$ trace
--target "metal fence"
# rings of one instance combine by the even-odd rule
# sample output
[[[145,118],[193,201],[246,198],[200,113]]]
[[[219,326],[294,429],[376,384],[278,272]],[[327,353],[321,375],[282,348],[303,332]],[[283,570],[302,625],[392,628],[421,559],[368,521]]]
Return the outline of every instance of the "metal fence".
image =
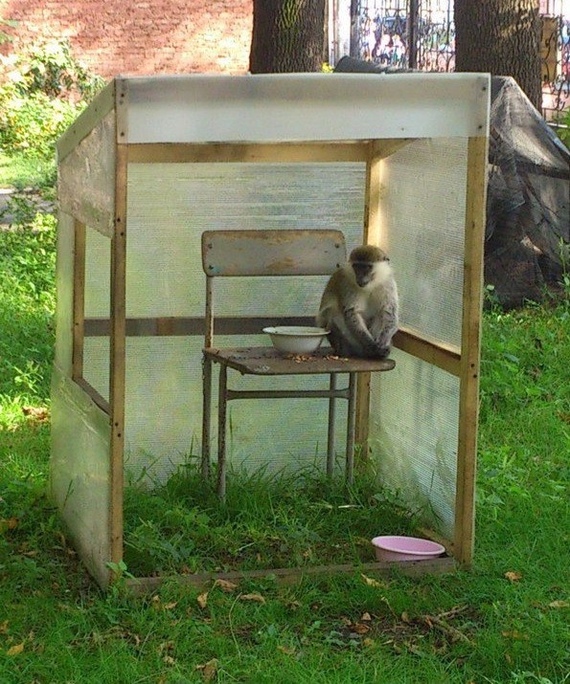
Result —
[[[372,61],[384,67],[407,68],[435,71],[453,71],[455,66],[455,29],[453,11],[453,0],[331,0],[331,60],[334,64],[344,54]],[[543,113],[547,118],[556,120],[561,111],[570,109],[570,0],[540,0],[540,10],[542,18],[542,36],[541,45],[543,92]]]

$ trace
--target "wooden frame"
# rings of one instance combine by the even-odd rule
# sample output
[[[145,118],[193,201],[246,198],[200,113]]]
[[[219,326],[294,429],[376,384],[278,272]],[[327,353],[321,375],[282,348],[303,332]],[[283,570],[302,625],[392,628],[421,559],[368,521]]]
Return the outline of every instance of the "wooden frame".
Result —
[[[204,335],[204,321],[200,318],[176,317],[127,318],[126,308],[127,214],[128,167],[135,164],[268,163],[365,163],[363,243],[377,244],[383,241],[380,206],[383,201],[383,171],[386,158],[419,139],[426,139],[437,126],[438,115],[421,124],[418,136],[406,121],[400,127],[390,124],[388,136],[361,139],[299,140],[233,139],[229,142],[195,140],[141,142],[133,132],[137,120],[129,115],[132,79],[115,79],[70,129],[59,144],[60,164],[64,162],[100,122],[115,111],[114,184],[110,207],[114,207],[113,225],[106,228],[106,219],[96,201],[91,203],[87,182],[81,213],[75,216],[71,378],[86,395],[109,416],[111,431],[109,459],[109,506],[111,562],[117,564],[123,558],[123,480],[125,436],[126,342],[128,336]],[[460,348],[431,339],[415,330],[403,326],[393,340],[396,348],[460,379],[459,420],[454,534],[452,540],[445,540],[454,557],[398,569],[410,573],[446,570],[458,563],[468,565],[472,562],[474,539],[474,499],[476,468],[481,304],[487,155],[487,124],[478,111],[471,111],[467,122],[457,117],[453,125],[457,129],[463,125],[468,134],[454,133],[467,140],[467,162],[465,222],[465,253],[463,287],[463,316]],[[85,317],[84,302],[85,278],[85,226],[82,222],[87,215],[103,217],[95,221],[94,228],[110,237],[111,261],[111,301],[109,318]],[[108,335],[110,340],[109,401],[105,400],[83,378],[83,349],[85,337]],[[356,440],[361,447],[360,458],[366,459],[369,433],[370,375],[360,374],[358,381],[356,400]],[[295,576],[352,570],[351,566],[332,566],[323,568],[265,570],[287,581]],[[244,326],[243,320],[227,318],[216,331],[231,332]],[[154,588],[160,579],[142,578],[131,582],[136,587]],[[273,320],[258,318],[249,320],[246,327],[257,330]],[[195,585],[215,577],[210,574],[182,580]],[[390,571],[389,567],[376,563],[365,566],[367,570]],[[445,108],[436,92],[433,97],[437,110]],[[234,573],[232,576],[257,577],[260,573]],[[456,75],[448,82],[460,85],[462,78]],[[174,92],[178,86],[173,80],[167,87]],[[457,92],[465,95],[462,84]],[[141,93],[150,85],[145,81]],[[72,202],[64,209],[71,212]]]

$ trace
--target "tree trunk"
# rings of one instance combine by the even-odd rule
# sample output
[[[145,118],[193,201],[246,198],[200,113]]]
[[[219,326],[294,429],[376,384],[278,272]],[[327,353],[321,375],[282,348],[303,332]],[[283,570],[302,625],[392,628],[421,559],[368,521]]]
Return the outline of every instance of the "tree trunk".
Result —
[[[250,72],[255,73],[313,72],[322,70],[323,58],[325,11],[325,0],[253,0],[253,26],[250,56]]]
[[[456,71],[489,72],[494,75],[500,75],[513,77],[537,109],[541,110],[541,99],[540,24],[538,0],[455,0],[456,52]]]

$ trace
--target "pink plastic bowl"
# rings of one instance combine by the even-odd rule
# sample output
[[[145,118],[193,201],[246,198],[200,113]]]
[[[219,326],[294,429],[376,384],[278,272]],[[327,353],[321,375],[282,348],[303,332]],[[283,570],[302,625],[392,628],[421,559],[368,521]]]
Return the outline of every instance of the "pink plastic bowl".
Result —
[[[375,547],[376,557],[378,561],[391,562],[427,560],[441,555],[445,552],[445,547],[438,543],[426,539],[403,536],[380,536],[372,539],[372,543]]]

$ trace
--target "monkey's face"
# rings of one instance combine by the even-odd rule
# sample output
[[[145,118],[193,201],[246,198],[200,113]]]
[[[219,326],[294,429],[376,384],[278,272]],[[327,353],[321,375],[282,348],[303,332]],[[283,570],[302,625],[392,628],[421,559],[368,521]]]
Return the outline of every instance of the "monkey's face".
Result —
[[[352,261],[351,264],[356,282],[360,288],[365,288],[368,286],[373,286],[379,284],[383,281],[390,275],[391,271],[388,258],[385,255],[382,261]]]

